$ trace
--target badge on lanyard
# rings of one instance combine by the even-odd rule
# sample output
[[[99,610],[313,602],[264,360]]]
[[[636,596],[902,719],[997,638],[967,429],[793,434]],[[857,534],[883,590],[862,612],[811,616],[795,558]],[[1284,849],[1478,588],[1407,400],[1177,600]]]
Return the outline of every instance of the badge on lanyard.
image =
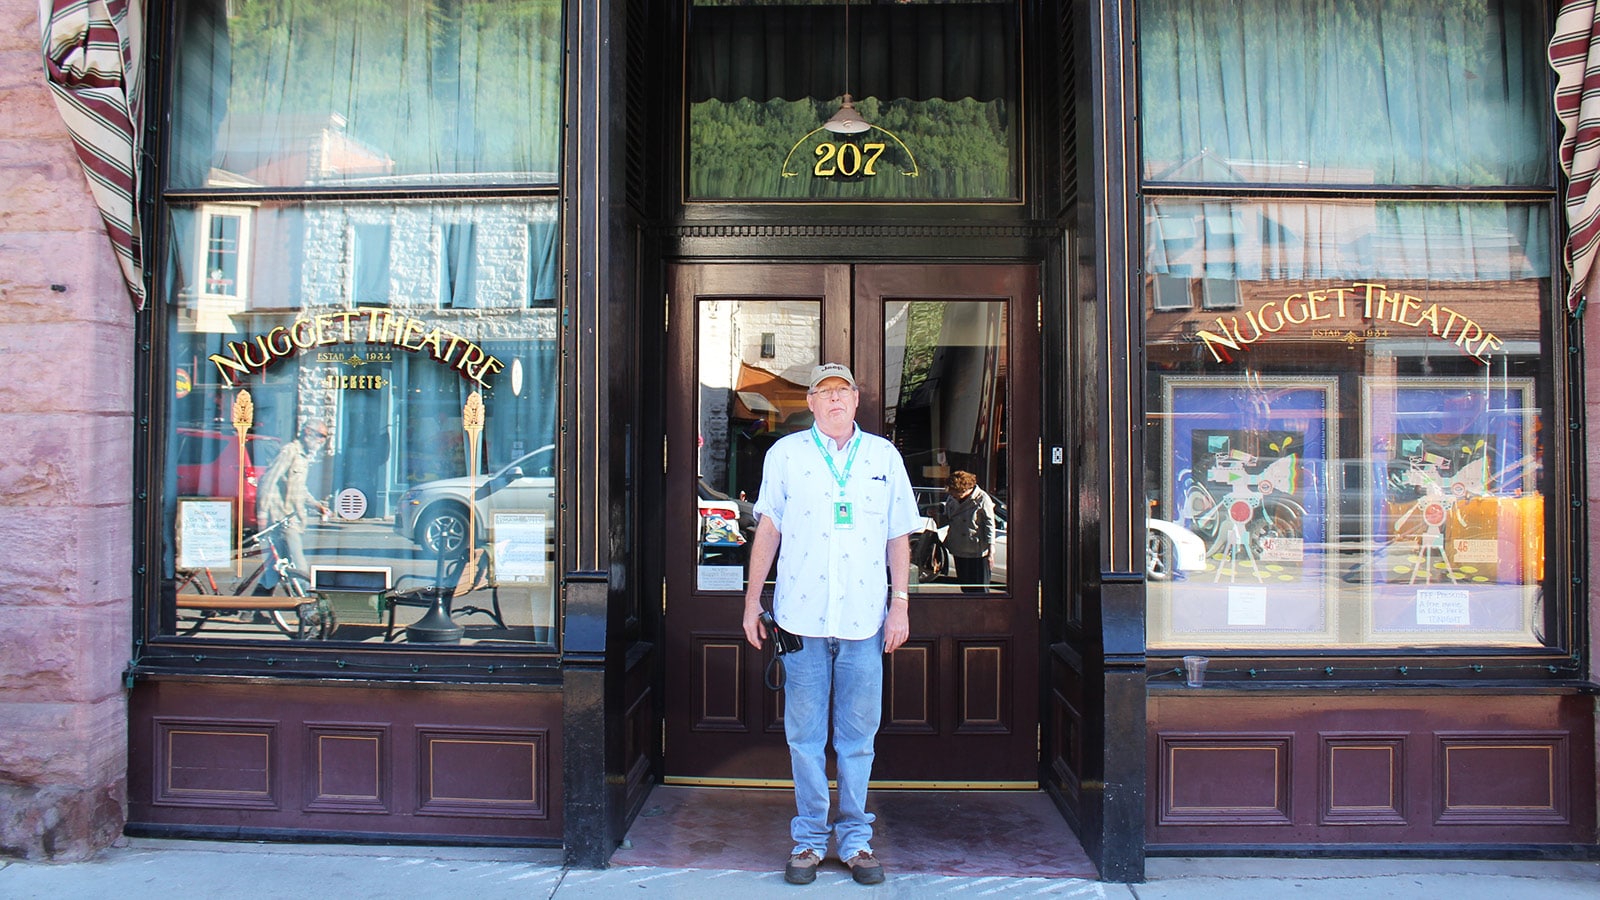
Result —
[[[849,501],[837,501],[833,504],[834,512],[834,528],[842,530],[853,528],[853,504]]]
[[[858,434],[851,442],[850,449],[842,472],[838,469],[832,457],[823,445],[817,428],[813,426],[811,432],[817,448],[840,490],[841,499],[833,500],[833,527],[837,530],[845,530],[853,528],[853,502],[842,499],[857,452],[860,448],[861,442]]]

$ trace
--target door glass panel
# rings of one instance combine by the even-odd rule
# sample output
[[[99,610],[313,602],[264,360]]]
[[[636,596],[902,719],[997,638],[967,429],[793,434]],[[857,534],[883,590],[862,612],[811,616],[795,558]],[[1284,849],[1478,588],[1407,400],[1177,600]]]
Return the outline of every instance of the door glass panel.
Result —
[[[884,388],[884,432],[903,454],[925,524],[912,538],[913,581],[918,591],[980,593],[1004,590],[1007,583],[1006,554],[1008,479],[1006,445],[1008,403],[1007,312],[1005,301],[898,300],[885,305]]]
[[[805,399],[810,370],[821,362],[821,303],[816,301],[715,299],[699,302],[697,317],[699,358],[697,467],[698,529],[696,587],[701,590],[743,591],[748,544],[754,535],[753,505],[761,482],[763,460],[770,446],[784,435],[811,427],[812,418]]]

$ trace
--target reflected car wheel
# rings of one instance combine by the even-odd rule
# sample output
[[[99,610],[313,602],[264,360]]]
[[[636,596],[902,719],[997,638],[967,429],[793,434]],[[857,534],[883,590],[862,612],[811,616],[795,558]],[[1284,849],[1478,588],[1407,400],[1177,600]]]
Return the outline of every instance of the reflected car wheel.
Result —
[[[427,553],[432,556],[451,555],[458,553],[466,542],[467,524],[465,513],[452,507],[448,507],[428,515],[424,524],[419,531],[420,538],[419,542]]]
[[[1170,537],[1153,529],[1147,529],[1146,581],[1163,582],[1172,580],[1176,567],[1176,554],[1174,542]]]

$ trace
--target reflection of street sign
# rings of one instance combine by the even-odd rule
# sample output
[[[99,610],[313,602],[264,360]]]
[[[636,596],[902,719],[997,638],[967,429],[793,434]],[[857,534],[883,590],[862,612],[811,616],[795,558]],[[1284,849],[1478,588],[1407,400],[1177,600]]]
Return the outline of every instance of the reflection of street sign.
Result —
[[[339,493],[335,500],[335,508],[341,519],[359,519],[364,515],[367,509],[367,499],[361,490],[354,488],[346,488]]]
[[[181,398],[186,397],[190,392],[192,388],[191,376],[186,368],[177,368],[174,381],[175,387],[176,397]]]

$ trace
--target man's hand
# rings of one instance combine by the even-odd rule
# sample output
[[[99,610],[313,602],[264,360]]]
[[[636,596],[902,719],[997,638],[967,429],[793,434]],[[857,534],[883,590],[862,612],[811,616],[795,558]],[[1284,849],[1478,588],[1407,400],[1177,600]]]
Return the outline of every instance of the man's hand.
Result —
[[[747,601],[745,605],[742,625],[748,642],[758,650],[762,648],[764,640],[768,637],[765,627],[760,623],[760,615],[762,611],[758,596],[754,603]]]
[[[909,627],[908,602],[897,599],[890,604],[884,627],[884,653],[892,653],[908,639]]]
[[[765,629],[758,620],[762,610],[762,595],[767,575],[777,556],[781,535],[769,517],[762,517],[758,522],[755,534],[750,546],[746,593],[742,625],[748,642],[759,651],[767,635]]]

